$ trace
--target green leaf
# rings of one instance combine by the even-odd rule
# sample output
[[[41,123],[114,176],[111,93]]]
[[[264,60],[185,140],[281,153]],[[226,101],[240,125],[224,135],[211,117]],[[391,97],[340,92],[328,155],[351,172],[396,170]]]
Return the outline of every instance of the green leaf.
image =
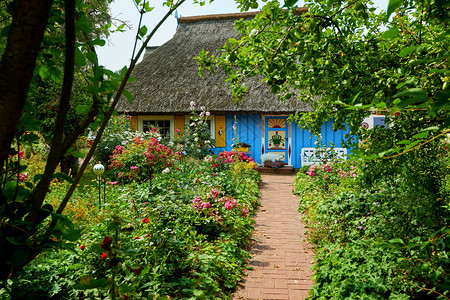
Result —
[[[82,152],[78,151],[74,151],[70,153],[72,154],[70,155],[72,155],[76,158],[84,158],[84,154]]]
[[[106,43],[106,41],[102,39],[96,39],[92,41],[91,42],[92,45],[97,45],[103,47]]]
[[[298,1],[299,0],[285,0],[285,2],[284,6],[287,7],[291,7],[295,5]]]
[[[133,101],[133,96],[129,91],[124,89],[122,93],[128,100],[131,104]]]
[[[9,25],[3,27],[3,28],[0,33],[0,38],[4,38],[9,36],[10,31],[11,27],[10,23]]]
[[[46,66],[41,66],[39,69],[39,73],[40,77],[44,80],[48,77],[50,76],[50,72]]]
[[[411,78],[407,78],[409,79],[403,82],[398,84],[396,87],[398,89],[402,88],[404,86],[412,83],[416,80],[415,77],[409,77]]]
[[[2,192],[6,199],[12,201],[19,199],[23,199],[29,197],[31,191],[27,189],[21,185],[17,185],[16,182],[9,181],[11,182],[7,182],[2,190]],[[16,198],[14,197],[17,196]]]
[[[406,146],[404,150],[406,151],[413,147],[417,145],[422,141],[419,140],[415,140],[417,141],[414,141],[407,146]]]
[[[143,26],[139,29],[139,36],[144,37],[146,34],[148,30],[146,26],[145,25]]]
[[[85,66],[86,64],[86,60],[81,50],[78,49],[80,48],[76,48],[75,57],[75,61],[76,65],[81,66]]]
[[[397,37],[400,31],[399,30],[397,27],[394,27],[384,32],[381,36],[381,38],[387,39],[391,39]]]
[[[53,176],[53,178],[57,178],[59,180],[64,180],[70,182],[68,183],[72,183],[74,182],[72,178],[66,174],[61,172],[57,173],[56,172]]]
[[[91,63],[96,64],[97,64],[98,60],[96,53],[91,51],[86,53],[86,57]]]
[[[63,78],[62,71],[57,67],[52,67],[49,69],[50,75],[51,79],[57,83],[61,83]]]
[[[404,244],[404,241],[402,239],[398,238],[395,238],[388,241],[388,242],[392,244]]]
[[[406,47],[402,49],[398,55],[401,57],[405,57],[415,50],[417,48],[414,46],[409,46],[411,47]]]
[[[76,111],[78,114],[82,114],[82,115],[86,114],[89,110],[90,109],[90,105],[83,105],[81,104],[76,107]]]
[[[80,290],[95,289],[100,288],[104,288],[108,286],[110,282],[107,278],[94,279],[90,277],[86,277],[81,279],[79,283],[74,285],[74,288]]]
[[[19,128],[22,130],[27,131],[37,131],[40,129],[41,121],[37,120],[32,116],[27,114],[21,120],[19,124]]]
[[[429,134],[429,132],[427,131],[423,132],[421,132],[417,134],[414,135],[413,138],[418,139],[428,138]]]
[[[399,145],[407,145],[411,143],[411,140],[403,140],[399,142],[396,143]]]
[[[388,6],[386,13],[386,20],[388,20],[390,16],[395,10],[395,9],[399,8],[402,4],[404,0],[390,0]]]
[[[380,108],[386,108],[387,106],[388,105],[384,102],[381,102],[375,105],[377,106],[375,107]]]
[[[428,96],[426,92],[423,90],[419,88],[413,88],[398,93],[393,96],[393,97],[398,98],[409,97],[408,99],[401,101],[400,102],[397,98],[394,102],[395,105],[401,108],[405,107],[408,105],[414,104],[420,102],[425,102],[428,100]]]

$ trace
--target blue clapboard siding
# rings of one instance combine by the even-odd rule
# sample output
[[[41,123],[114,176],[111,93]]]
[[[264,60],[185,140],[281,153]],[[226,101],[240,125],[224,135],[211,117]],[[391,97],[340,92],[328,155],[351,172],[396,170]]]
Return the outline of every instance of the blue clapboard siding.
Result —
[[[301,149],[305,147],[316,147],[315,143],[318,139],[314,136],[312,136],[310,132],[306,130],[298,128],[297,124],[292,124],[292,136],[291,140],[292,146],[292,165],[296,168],[301,168]],[[330,146],[330,142],[334,144],[335,147],[342,147],[342,141],[347,131],[341,130],[334,131],[332,127],[332,121],[328,121],[323,124],[321,132],[323,145]]]
[[[248,154],[256,160],[254,161],[260,162],[262,137],[261,133],[262,119],[260,114],[249,114],[236,114],[237,124],[237,135],[239,138],[239,142],[244,142],[252,146],[249,149],[250,154]],[[230,114],[226,116],[226,147],[212,149],[213,153],[217,154],[225,150],[229,151],[233,150],[231,146],[233,142],[234,134],[233,126],[234,124],[234,115]]]
[[[250,155],[257,163],[261,163],[260,159],[262,147],[262,118],[261,114],[253,114],[248,113],[244,114],[236,114],[237,122],[237,134],[239,138],[239,142],[244,142],[250,145]],[[303,129],[298,128],[297,124],[291,124],[291,162],[294,168],[301,168],[301,149],[305,147],[316,147],[315,142],[318,139],[308,131]],[[322,143],[328,146],[330,141],[337,147],[342,147],[341,141],[344,137],[345,131],[339,130],[335,132],[332,128],[332,122],[328,121],[322,127]],[[233,128],[234,120],[234,115],[231,114],[226,116],[226,147],[212,149],[213,153],[217,154],[225,150],[228,151],[232,150],[232,146],[234,134]]]

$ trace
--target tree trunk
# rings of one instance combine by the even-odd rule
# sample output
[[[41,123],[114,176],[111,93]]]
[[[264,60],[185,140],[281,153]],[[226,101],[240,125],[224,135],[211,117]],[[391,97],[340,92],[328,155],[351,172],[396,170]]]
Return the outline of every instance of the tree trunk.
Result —
[[[49,16],[52,0],[17,0],[12,3],[13,13],[13,18],[6,48],[0,63],[0,114],[2,117],[0,119],[0,166],[3,168],[6,159],[19,122],[29,86],[36,63],[36,59],[39,52],[44,32]]]

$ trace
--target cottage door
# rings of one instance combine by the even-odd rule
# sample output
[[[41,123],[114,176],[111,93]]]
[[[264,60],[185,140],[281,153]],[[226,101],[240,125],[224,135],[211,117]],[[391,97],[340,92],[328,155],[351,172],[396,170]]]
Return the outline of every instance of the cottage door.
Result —
[[[283,116],[266,116],[265,119],[265,149],[264,153],[275,153],[281,155],[284,162],[288,165],[289,158],[288,151],[289,147],[288,136],[289,131],[288,130],[287,117]]]

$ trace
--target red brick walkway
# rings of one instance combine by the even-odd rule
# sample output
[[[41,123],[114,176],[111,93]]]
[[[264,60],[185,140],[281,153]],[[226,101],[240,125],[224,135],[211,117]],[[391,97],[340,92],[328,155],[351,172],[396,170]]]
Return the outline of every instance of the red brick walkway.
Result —
[[[248,271],[239,288],[234,295],[234,300],[251,299],[281,299],[302,300],[306,297],[312,284],[310,267],[313,259],[313,253],[309,245],[305,243],[304,226],[301,222],[301,217],[298,211],[298,197],[292,194],[292,182],[294,177],[290,175],[262,175],[263,180],[261,206],[255,217],[256,222],[254,236],[258,241],[252,249],[252,258],[249,265],[255,269]]]

